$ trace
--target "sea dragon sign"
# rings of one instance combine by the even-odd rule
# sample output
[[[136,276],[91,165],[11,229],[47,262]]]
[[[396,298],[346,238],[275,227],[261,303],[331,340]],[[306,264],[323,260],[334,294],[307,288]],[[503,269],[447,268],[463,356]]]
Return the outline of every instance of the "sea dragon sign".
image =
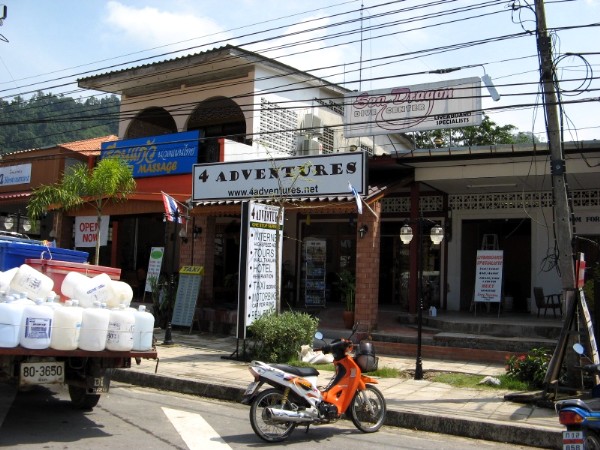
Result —
[[[478,125],[482,122],[481,99],[481,80],[477,77],[470,78],[372,91],[352,92],[345,95],[344,122],[344,137],[356,137],[470,126]]]

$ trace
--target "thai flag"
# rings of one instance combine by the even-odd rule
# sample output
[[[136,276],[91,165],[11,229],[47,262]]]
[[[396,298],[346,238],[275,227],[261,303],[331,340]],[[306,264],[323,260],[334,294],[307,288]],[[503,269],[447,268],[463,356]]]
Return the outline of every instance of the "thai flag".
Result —
[[[175,221],[176,216],[178,223],[183,224],[185,220],[184,214],[176,200],[167,194],[162,192],[163,199],[167,220]]]
[[[358,212],[360,214],[362,214],[362,200],[360,196],[356,190],[351,184],[349,181],[348,186],[350,191],[351,191],[355,198],[357,206]]]

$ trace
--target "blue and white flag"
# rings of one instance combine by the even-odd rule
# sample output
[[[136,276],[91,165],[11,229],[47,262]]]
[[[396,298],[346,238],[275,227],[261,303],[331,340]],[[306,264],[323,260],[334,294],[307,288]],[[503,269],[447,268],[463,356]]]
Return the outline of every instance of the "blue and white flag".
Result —
[[[180,208],[176,200],[167,194],[162,192],[163,199],[163,203],[165,208],[166,216],[167,220],[171,221],[175,221],[176,216],[178,223],[183,224],[185,216],[183,212]]]
[[[349,181],[348,186],[350,191],[351,191],[355,198],[357,206],[358,212],[360,214],[362,214],[362,200],[360,196],[356,190],[351,184]]]

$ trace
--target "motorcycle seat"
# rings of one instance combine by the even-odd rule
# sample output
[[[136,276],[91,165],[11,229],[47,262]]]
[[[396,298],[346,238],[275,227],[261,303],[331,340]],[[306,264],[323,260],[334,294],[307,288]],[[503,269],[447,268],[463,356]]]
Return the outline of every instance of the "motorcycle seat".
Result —
[[[272,364],[272,368],[273,367],[286,372],[303,377],[318,376],[319,374],[318,370],[314,368],[310,367],[297,367],[285,364]]]
[[[572,407],[578,408],[582,409],[591,413],[596,412],[594,413],[600,412],[600,399],[596,398],[583,400],[577,398],[569,399],[561,400],[556,403],[557,412],[565,408]]]

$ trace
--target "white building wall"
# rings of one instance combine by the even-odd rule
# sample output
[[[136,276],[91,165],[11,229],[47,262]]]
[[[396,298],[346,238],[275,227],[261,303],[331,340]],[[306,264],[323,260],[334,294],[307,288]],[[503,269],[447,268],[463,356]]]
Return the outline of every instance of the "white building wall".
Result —
[[[252,94],[254,86],[251,79],[230,80],[228,83],[218,82],[201,86],[189,86],[182,85],[179,89],[141,96],[130,97],[122,96],[121,101],[121,117],[130,117],[151,107],[161,107],[170,113],[175,121],[178,132],[186,131],[188,119],[199,103],[208,99],[221,96],[230,98],[240,106],[246,118],[247,126],[252,127],[252,109],[247,106],[252,101],[252,97],[245,97],[248,93]],[[122,139],[132,119],[128,119],[119,122],[119,137]]]
[[[554,232],[552,228],[553,214],[551,207],[524,209],[489,210],[453,210],[452,219],[452,240],[448,242],[447,299],[447,309],[451,311],[459,311],[461,303],[461,244],[463,238],[461,225],[463,220],[530,219],[531,223],[531,289],[535,286],[542,286],[546,294],[559,293],[562,289],[562,281],[555,267],[551,267],[551,263],[548,259],[554,253]],[[577,233],[583,235],[600,235],[600,207],[575,208],[575,217],[578,222]],[[537,310],[532,292],[530,292],[530,313],[537,315]],[[462,295],[469,295],[466,291]]]

